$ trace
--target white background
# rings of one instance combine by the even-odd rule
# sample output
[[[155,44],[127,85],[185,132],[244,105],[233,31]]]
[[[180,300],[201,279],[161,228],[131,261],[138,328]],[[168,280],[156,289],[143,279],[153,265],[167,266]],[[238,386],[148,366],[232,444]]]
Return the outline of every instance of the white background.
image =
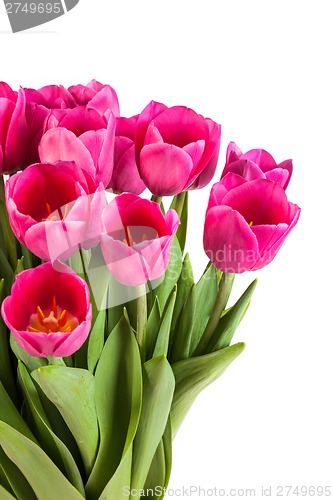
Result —
[[[234,340],[247,342],[247,348],[228,370],[225,375],[202,393],[191,410],[174,443],[174,461],[170,489],[193,485],[205,488],[255,488],[260,498],[262,486],[273,486],[272,497],[277,485],[333,485],[332,388],[333,384],[332,295],[332,95],[333,91],[332,62],[333,40],[330,1],[186,0],[80,0],[78,6],[65,16],[38,28],[19,34],[11,34],[3,6],[0,11],[0,78],[12,86],[39,87],[51,83],[64,84],[86,83],[93,78],[112,85],[117,90],[123,117],[137,114],[152,99],[171,105],[186,105],[222,124],[223,134],[217,179],[223,168],[226,146],[232,139],[245,151],[257,147],[268,149],[278,162],[288,158],[294,159],[294,174],[288,190],[288,198],[302,207],[301,219],[275,260],[264,270],[239,276],[235,283],[234,300],[255,276],[259,281],[251,306]],[[201,243],[204,214],[209,192],[208,187],[200,192],[191,192],[190,236],[189,249],[198,278],[206,263]]]

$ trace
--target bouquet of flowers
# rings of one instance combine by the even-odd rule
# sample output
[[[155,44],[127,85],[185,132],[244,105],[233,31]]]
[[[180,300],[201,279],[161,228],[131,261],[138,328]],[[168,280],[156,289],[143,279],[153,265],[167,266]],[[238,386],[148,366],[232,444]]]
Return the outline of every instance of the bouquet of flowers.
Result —
[[[234,304],[228,302],[235,274],[259,269],[270,263],[299,218],[300,208],[287,200],[285,191],[292,173],[291,159],[278,164],[266,150],[256,149],[243,153],[234,142],[229,144],[221,179],[210,188],[202,243],[209,260],[199,281],[195,282],[186,243],[189,191],[206,187],[215,174],[219,157],[221,126],[184,106],[169,107],[153,100],[138,115],[122,118],[115,89],[95,81],[67,88],[51,84],[38,90],[22,88],[15,92],[7,83],[0,83],[0,299],[1,306],[0,331],[0,498],[5,499],[112,499],[145,497],[163,498],[171,474],[172,441],[196,397],[208,385],[218,378],[246,346],[242,342],[232,344],[233,336],[248,307],[256,284],[255,279]]]

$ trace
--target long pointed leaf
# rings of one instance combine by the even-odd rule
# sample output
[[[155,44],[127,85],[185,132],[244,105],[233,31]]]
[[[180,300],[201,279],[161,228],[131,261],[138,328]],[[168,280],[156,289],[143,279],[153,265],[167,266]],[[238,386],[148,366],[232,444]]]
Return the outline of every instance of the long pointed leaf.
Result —
[[[169,415],[175,386],[175,382],[172,370],[166,358],[163,356],[158,358],[154,358],[146,362],[143,367],[143,395],[142,410],[139,425],[134,442],[131,488],[138,489],[143,488],[155,453],[164,433]]]
[[[15,497],[14,497],[4,488],[0,485],[0,498],[3,500],[15,500]]]
[[[71,454],[63,442],[56,436],[51,427],[42,405],[36,388],[26,368],[23,363],[19,361],[18,370],[18,377],[20,385],[26,405],[30,411],[32,417],[36,435],[44,450],[53,461],[67,477],[80,493],[84,495],[84,487],[82,481],[81,475]]]
[[[36,496],[28,482],[22,473],[17,467],[7,456],[0,446],[0,467],[7,481],[15,496],[19,500],[37,500]]]
[[[95,464],[86,486],[88,498],[97,499],[117,469],[122,459],[131,445],[137,429],[141,409],[142,387],[141,360],[138,345],[128,321],[123,317],[108,337],[96,369],[95,403],[100,432],[100,446]]]
[[[95,381],[93,375],[87,370],[62,366],[51,366],[40,367],[30,375],[40,386],[47,397],[56,406],[73,435],[75,439],[81,454],[87,474],[89,474],[94,463],[98,447],[99,437],[97,419],[94,399]]]
[[[176,387],[172,405],[171,418],[173,435],[175,436],[182,422],[197,396],[206,387],[223,374],[226,369],[241,353],[245,347],[245,343],[238,343],[231,346],[212,353],[180,361],[171,366],[173,370],[176,382]]]
[[[79,500],[84,498],[65,477],[53,463],[41,448],[7,424],[0,421],[0,444],[8,457],[22,472],[31,486],[38,498],[52,498],[50,495],[58,495],[54,498],[64,498],[67,500]]]

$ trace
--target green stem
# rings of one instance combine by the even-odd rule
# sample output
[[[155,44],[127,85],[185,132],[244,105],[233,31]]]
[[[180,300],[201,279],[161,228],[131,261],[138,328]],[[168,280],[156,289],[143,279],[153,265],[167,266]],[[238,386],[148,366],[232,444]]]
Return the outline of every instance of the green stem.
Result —
[[[221,317],[221,315],[227,304],[230,294],[235,275],[230,273],[223,273],[219,286],[218,292],[214,306],[208,322],[199,343],[194,351],[192,356],[197,356],[205,354],[206,350],[213,335],[217,327]]]
[[[158,196],[152,195],[151,200],[152,201],[153,201],[159,204],[160,205],[161,205],[163,198],[164,197],[160,197]]]
[[[6,207],[5,197],[4,180],[3,175],[0,175],[0,222],[2,225],[4,239],[5,249],[5,253],[14,271],[15,271],[17,264],[18,257],[17,256],[16,239],[13,233],[9,222],[8,213]]]
[[[147,313],[146,285],[144,284],[138,287],[137,308],[137,340],[139,347],[141,355],[142,362],[146,361],[145,360],[146,352],[145,339],[146,335]]]
[[[55,366],[53,365],[62,366],[66,366],[66,365],[62,357],[57,357],[49,356],[47,358],[49,367],[50,365]]]
[[[181,218],[187,194],[187,191],[184,191],[176,195],[175,201],[174,208],[178,214],[179,218]]]

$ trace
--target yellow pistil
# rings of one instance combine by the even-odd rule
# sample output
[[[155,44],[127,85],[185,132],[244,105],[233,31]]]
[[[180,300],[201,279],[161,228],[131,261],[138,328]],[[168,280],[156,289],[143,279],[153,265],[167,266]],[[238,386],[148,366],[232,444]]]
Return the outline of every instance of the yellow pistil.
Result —
[[[37,306],[36,313],[31,315],[28,327],[28,332],[38,332],[47,334],[57,332],[71,332],[78,326],[79,322],[77,318],[73,316],[65,309],[62,310],[57,304],[56,297],[53,295],[51,307],[47,310],[42,310],[41,306]]]
[[[250,228],[251,226],[252,228],[253,222],[252,220],[249,224]]]

